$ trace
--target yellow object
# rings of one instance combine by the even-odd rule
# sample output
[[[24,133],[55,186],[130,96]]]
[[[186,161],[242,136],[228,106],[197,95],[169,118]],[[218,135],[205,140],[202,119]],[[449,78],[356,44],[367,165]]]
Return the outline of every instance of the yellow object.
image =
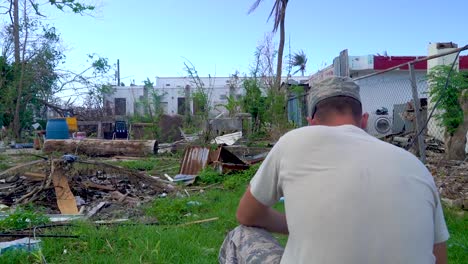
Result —
[[[77,121],[76,117],[66,117],[66,121],[70,132],[74,132],[78,131]]]

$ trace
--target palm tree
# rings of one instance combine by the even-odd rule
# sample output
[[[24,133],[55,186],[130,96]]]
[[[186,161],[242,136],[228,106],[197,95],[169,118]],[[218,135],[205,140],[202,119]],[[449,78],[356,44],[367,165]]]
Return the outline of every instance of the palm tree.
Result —
[[[307,57],[303,50],[301,50],[293,55],[293,57],[290,63],[291,63],[291,67],[298,67],[298,69],[292,74],[295,74],[300,71],[302,74],[303,77],[306,69],[307,59]]]
[[[276,0],[269,15],[268,20],[274,15],[274,24],[272,32],[276,33],[279,27],[280,31],[280,40],[278,49],[277,66],[275,85],[279,91],[281,87],[282,64],[285,38],[285,17],[287,5],[289,0]],[[252,13],[260,4],[264,0],[256,0],[251,7],[248,14]]]

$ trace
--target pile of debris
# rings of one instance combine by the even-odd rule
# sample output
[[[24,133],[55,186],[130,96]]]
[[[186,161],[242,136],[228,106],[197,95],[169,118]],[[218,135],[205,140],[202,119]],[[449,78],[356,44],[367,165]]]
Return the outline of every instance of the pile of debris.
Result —
[[[126,208],[133,208],[159,194],[173,191],[175,187],[163,180],[145,174],[141,172],[106,163],[88,160],[79,160],[76,156],[65,155],[60,159],[44,160],[37,160],[16,166],[0,173],[0,203],[9,207],[22,204],[31,203],[44,206],[50,214],[60,213],[74,215],[78,214],[91,217],[106,206],[119,205]]]
[[[245,152],[246,147],[236,146],[219,146],[215,149],[201,146],[187,146],[185,149],[181,163],[179,174],[173,178],[166,176],[171,182],[182,182],[187,185],[193,184],[201,171],[208,166],[212,166],[217,172],[224,174],[234,171],[244,170],[249,168],[253,164],[263,161],[268,153],[269,149],[262,149],[261,153],[253,156],[249,156]],[[233,153],[237,151],[237,155]]]
[[[439,189],[439,192],[443,200],[450,206],[458,208],[463,208],[464,210],[468,210],[468,162],[447,160],[442,159],[437,155],[432,155],[428,157],[428,162],[427,166],[434,177],[436,185]]]

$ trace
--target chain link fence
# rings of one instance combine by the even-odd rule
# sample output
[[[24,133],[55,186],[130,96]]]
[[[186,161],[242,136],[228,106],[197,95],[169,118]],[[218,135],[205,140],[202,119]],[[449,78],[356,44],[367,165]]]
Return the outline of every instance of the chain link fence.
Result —
[[[446,129],[442,123],[437,117],[441,112],[437,107],[439,103],[437,99],[432,98],[429,93],[429,84],[428,73],[426,64],[428,60],[441,55],[415,60],[383,71],[370,74],[354,79],[359,86],[364,111],[369,114],[367,132],[375,137],[405,149],[419,157],[422,162],[436,166],[451,159],[447,154],[446,137]],[[287,108],[289,121],[297,126],[307,126],[306,118],[308,109],[308,94],[289,97]],[[457,55],[467,46],[451,52]],[[451,82],[450,73],[447,73],[444,80]]]
[[[414,71],[416,87],[414,93],[410,75],[408,70],[399,70],[377,75],[372,75],[368,77],[357,79],[356,82],[360,87],[361,98],[363,106],[363,111],[369,113],[369,119],[367,127],[367,132],[372,135],[383,140],[406,149],[424,159],[426,152],[422,147],[422,154],[418,153],[420,149],[417,140],[418,131],[423,123],[426,123],[428,116],[428,88],[426,75],[425,71]],[[429,139],[433,142],[437,142],[435,146],[436,151],[443,152],[443,131],[436,129],[427,129],[422,133],[423,139]],[[415,101],[417,101],[419,106],[419,116],[422,121],[418,127],[416,115],[417,114]]]
[[[354,79],[361,89],[361,95],[364,111],[369,113],[368,133],[383,140],[406,149],[419,157],[424,163],[438,167],[443,163],[445,164],[452,159],[459,160],[464,158],[466,154],[463,146],[465,141],[464,135],[467,133],[463,119],[463,106],[459,104],[463,97],[462,93],[454,96],[454,91],[463,91],[463,86],[468,83],[459,82],[457,75],[456,63],[461,49],[451,52],[457,54],[444,69],[435,67],[428,71],[427,67],[415,67],[423,62],[427,63],[430,57],[415,60],[404,65],[400,65],[384,71]],[[449,132],[451,119],[438,117],[450,110],[440,110],[444,103],[444,109],[452,109],[461,111],[461,123]],[[438,75],[434,78],[433,69],[437,69]],[[439,89],[438,96],[433,95],[435,89]],[[453,107],[446,105],[453,103]]]

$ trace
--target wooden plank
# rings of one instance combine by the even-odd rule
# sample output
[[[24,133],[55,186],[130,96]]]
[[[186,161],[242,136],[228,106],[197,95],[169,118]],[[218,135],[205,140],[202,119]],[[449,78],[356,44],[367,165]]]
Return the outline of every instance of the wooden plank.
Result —
[[[220,218],[217,217],[214,217],[212,218],[201,220],[194,221],[181,224],[180,224],[176,226],[184,226],[196,224],[211,222],[216,221]]]
[[[79,214],[75,198],[69,186],[67,177],[66,177],[61,168],[56,167],[52,175],[52,178],[56,194],[57,204],[62,214]]]
[[[46,175],[42,173],[26,172],[21,175],[28,177],[29,178],[31,178],[41,180],[45,179],[46,177]]]
[[[102,185],[94,183],[90,181],[85,181],[83,184],[83,186],[87,188],[103,190],[110,191],[114,191],[115,189],[114,187],[110,186]]]

